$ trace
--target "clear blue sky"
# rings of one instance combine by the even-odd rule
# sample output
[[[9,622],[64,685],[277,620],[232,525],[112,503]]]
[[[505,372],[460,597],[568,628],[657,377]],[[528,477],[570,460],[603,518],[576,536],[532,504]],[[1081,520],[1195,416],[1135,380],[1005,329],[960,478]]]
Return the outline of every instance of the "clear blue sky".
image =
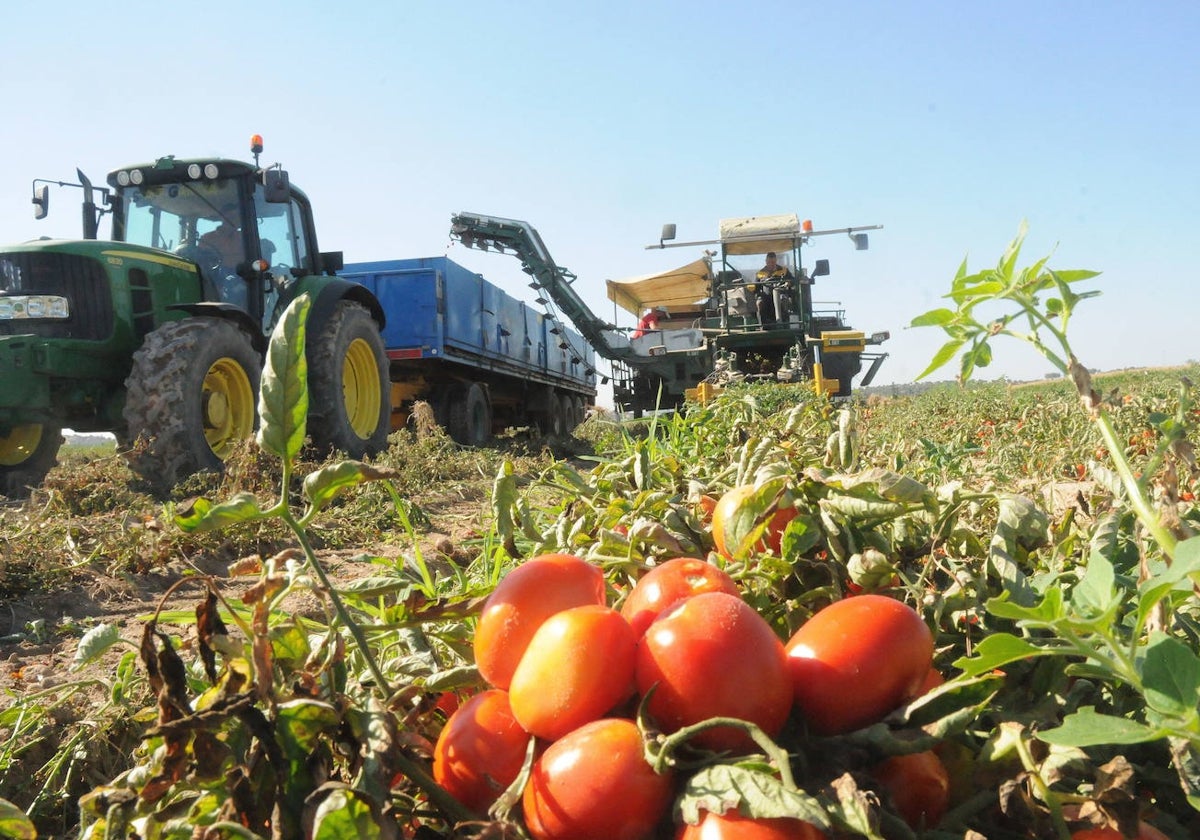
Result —
[[[964,255],[974,269],[994,264],[1025,218],[1027,263],[1054,250],[1051,267],[1100,269],[1101,297],[1082,306],[1071,331],[1081,361],[1094,368],[1173,364],[1200,357],[1196,240],[1200,217],[1200,2],[1021,2],[576,2],[215,2],[178,8],[146,3],[45,2],[6,9],[0,52],[6,104],[0,165],[0,223],[5,241],[78,234],[78,191],[56,190],[50,220],[34,222],[28,197],[33,177],[73,180],[76,165],[99,183],[109,169],[166,155],[246,157],[249,135],[265,135],[264,161],[281,161],[315,204],[322,248],[343,250],[348,261],[447,254],[521,296],[527,291],[515,259],[448,247],[450,213],[467,210],[528,220],[538,228],[556,259],[579,274],[578,289],[601,315],[612,317],[603,281],[683,264],[700,255],[689,250],[645,251],[664,221],[677,222],[681,239],[711,239],[723,217],[794,212],[822,227],[880,224],[868,252],[855,252],[845,237],[830,237],[805,255],[831,259],[833,273],[816,287],[817,300],[842,302],[854,327],[893,332],[879,382],[906,382],[922,371],[943,339],[938,331],[904,329],[914,316],[938,305]],[[1050,369],[1032,350],[1003,344],[986,376],[1035,377]]]

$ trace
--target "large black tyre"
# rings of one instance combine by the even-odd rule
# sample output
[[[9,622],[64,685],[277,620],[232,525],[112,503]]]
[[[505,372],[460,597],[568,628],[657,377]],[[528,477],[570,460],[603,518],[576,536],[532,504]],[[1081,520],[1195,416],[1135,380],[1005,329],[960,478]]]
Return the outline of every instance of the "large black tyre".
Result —
[[[355,460],[378,453],[386,449],[390,418],[390,383],[385,349],[378,325],[363,305],[343,299],[318,334],[308,336],[307,353],[309,396],[308,432],[315,447],[322,451],[339,450]]]
[[[61,429],[40,424],[27,424],[15,427],[8,433],[0,436],[0,495],[16,498],[27,496],[30,488],[39,484],[56,463],[58,451],[63,441]]]
[[[492,428],[492,410],[485,387],[478,383],[453,387],[448,408],[448,428],[451,438],[461,444],[469,446],[480,446],[491,440]]]
[[[585,416],[584,406],[582,396],[574,395],[569,398],[571,410],[570,415],[570,431],[573,431],[584,422]]]
[[[240,441],[252,436],[257,420],[256,406],[262,363],[247,334],[234,323],[216,318],[195,317],[168,323],[149,334],[134,355],[133,367],[126,381],[126,398],[123,413],[126,426],[124,436],[134,444],[127,457],[133,470],[164,490],[196,471],[218,471]]]

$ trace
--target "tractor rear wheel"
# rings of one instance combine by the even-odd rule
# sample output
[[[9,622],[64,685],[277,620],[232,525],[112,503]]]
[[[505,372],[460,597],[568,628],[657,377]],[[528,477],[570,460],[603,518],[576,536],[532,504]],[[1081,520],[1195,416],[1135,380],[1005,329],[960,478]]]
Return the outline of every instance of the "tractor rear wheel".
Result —
[[[38,485],[56,462],[57,453],[62,443],[61,429],[40,424],[24,424],[13,428],[6,434],[0,436],[0,495],[16,498],[27,495],[30,487]]]
[[[168,323],[149,334],[134,355],[132,371],[126,380],[125,417],[127,440],[137,442],[127,456],[133,470],[165,490],[189,474],[200,471],[218,471],[240,442],[252,436],[257,421],[256,405],[262,363],[247,334],[232,322],[213,318],[195,317]]]
[[[309,392],[308,431],[317,449],[342,451],[355,460],[386,449],[390,417],[390,383],[385,349],[378,325],[363,305],[342,299],[337,305],[333,314],[317,335],[310,334],[307,351]]]

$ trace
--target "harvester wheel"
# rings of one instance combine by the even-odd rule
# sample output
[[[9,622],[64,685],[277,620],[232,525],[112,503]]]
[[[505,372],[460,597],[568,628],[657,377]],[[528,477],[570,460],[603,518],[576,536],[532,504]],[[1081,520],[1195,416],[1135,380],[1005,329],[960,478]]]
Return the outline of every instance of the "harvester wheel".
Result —
[[[492,411],[485,388],[479,383],[456,386],[451,392],[451,400],[449,406],[448,428],[452,439],[461,444],[471,446],[480,446],[490,440],[492,431]]]
[[[379,453],[386,448],[390,416],[390,384],[384,344],[378,326],[365,307],[349,300],[341,300],[319,334],[309,336],[307,352],[310,400],[308,422],[308,431],[317,449],[340,451],[355,459]]]
[[[57,453],[63,441],[60,429],[39,424],[24,424],[13,428],[9,433],[0,436],[0,495],[16,498],[27,495],[30,487],[38,485],[56,462]]]
[[[127,456],[133,470],[165,490],[195,471],[218,470],[241,441],[252,436],[257,421],[256,404],[262,363],[247,334],[232,322],[213,318],[196,317],[168,323],[149,334],[133,357],[133,367],[125,383],[127,391],[124,412],[127,439],[135,443]]]

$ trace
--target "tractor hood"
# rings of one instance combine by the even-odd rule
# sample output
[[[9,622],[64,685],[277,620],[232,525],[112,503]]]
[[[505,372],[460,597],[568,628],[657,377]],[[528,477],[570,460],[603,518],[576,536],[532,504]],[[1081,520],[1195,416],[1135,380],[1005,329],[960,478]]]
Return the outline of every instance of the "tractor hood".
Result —
[[[707,258],[701,258],[682,267],[663,272],[624,279],[606,281],[608,298],[619,306],[635,315],[640,315],[644,309],[660,306],[670,307],[687,306],[708,298],[711,293],[711,266]]]

